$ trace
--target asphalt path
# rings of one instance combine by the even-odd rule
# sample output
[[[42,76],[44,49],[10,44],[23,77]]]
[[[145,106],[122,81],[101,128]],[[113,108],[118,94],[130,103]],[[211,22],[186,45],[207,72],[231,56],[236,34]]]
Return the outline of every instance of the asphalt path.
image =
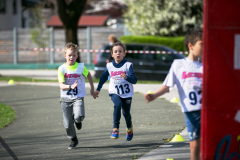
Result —
[[[9,147],[14,153],[18,159],[29,159],[33,160],[40,159],[62,160],[73,159],[95,160],[118,159],[130,159],[144,155],[150,151],[164,144],[166,140],[172,138],[174,134],[180,131],[185,127],[184,116],[180,109],[179,105],[170,102],[164,99],[159,99],[147,104],[144,99],[142,94],[138,92],[133,97],[131,112],[134,129],[134,136],[132,141],[128,142],[124,145],[120,145],[125,142],[126,132],[126,127],[124,117],[121,118],[120,131],[119,140],[114,140],[110,138],[110,134],[113,124],[113,104],[106,90],[101,90],[99,98],[94,100],[89,93],[89,89],[87,88],[87,95],[84,100],[85,104],[86,117],[83,122],[83,126],[81,130],[76,132],[79,140],[79,144],[77,149],[67,150],[71,140],[67,138],[63,123],[62,112],[59,101],[60,91],[58,86],[46,86],[24,85],[13,85],[11,86],[4,86],[0,88],[0,102],[9,105],[15,109],[17,117],[13,123],[6,127],[0,130],[0,135]],[[12,160],[12,157],[2,145],[0,145],[0,160]]]

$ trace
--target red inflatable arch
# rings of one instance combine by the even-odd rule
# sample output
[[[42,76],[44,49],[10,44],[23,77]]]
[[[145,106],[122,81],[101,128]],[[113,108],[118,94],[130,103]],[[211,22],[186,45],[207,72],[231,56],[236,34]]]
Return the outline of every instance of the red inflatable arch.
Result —
[[[201,127],[201,144],[202,160],[240,160],[240,0],[204,0],[203,37],[203,95]]]

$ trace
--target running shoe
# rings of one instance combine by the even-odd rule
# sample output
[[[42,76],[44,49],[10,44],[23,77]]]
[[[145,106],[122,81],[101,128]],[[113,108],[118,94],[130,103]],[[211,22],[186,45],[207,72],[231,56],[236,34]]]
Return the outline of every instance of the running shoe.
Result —
[[[126,133],[126,137],[127,141],[131,141],[133,137],[133,124],[131,128],[127,128],[126,131],[127,135]]]
[[[82,122],[79,123],[75,122],[75,125],[78,130],[80,130],[82,127]]]
[[[68,148],[68,149],[72,149],[76,148],[76,147],[78,144],[78,139],[76,137],[75,140],[72,140]]]
[[[119,129],[115,128],[114,128],[112,133],[111,136],[112,139],[118,139]]]

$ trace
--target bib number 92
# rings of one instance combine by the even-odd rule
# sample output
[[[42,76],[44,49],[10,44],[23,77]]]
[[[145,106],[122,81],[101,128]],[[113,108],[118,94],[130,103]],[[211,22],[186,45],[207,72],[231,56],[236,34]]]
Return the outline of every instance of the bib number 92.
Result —
[[[195,105],[199,102],[201,105],[201,99],[199,99],[198,100],[199,94],[200,96],[202,91],[198,91],[197,93],[192,91],[192,92],[189,93],[189,99],[191,100],[190,104],[193,105]]]

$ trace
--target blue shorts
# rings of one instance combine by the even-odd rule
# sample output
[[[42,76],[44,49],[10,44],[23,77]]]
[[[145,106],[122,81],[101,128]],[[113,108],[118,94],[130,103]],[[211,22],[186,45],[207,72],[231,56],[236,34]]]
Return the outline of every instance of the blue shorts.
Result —
[[[185,113],[185,117],[188,134],[188,137],[190,141],[196,140],[200,138],[200,126],[201,116],[201,112],[199,109],[198,111],[186,112]]]

